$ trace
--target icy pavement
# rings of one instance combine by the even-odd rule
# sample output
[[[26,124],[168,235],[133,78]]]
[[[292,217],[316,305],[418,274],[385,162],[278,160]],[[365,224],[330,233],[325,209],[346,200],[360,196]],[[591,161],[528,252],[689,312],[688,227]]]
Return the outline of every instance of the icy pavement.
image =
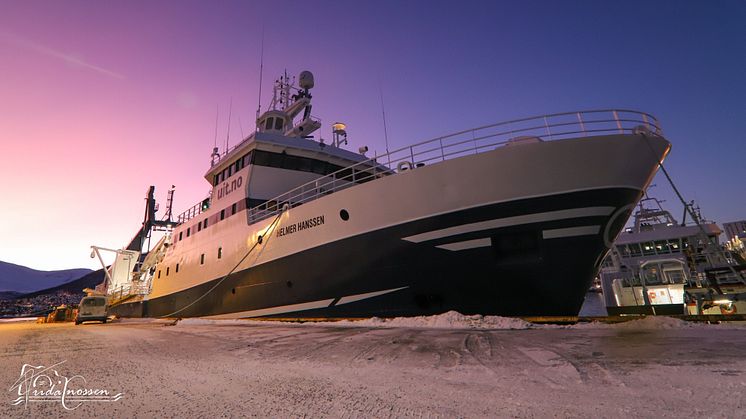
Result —
[[[746,328],[737,325],[721,326],[694,325],[667,318],[652,318],[618,325],[536,326],[514,319],[448,314],[422,318],[315,324],[292,324],[251,321],[183,320],[173,327],[167,321],[129,320],[103,325],[0,323],[0,383],[6,391],[18,380],[23,364],[50,366],[66,360],[56,368],[62,376],[85,376],[87,387],[125,393],[119,401],[87,402],[68,412],[57,401],[11,405],[19,390],[7,391],[0,407],[1,417],[331,417],[746,417]]]

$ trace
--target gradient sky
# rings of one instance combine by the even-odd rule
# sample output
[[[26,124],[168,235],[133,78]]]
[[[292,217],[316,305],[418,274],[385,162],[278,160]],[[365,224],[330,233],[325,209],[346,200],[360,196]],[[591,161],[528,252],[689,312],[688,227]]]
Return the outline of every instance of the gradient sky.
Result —
[[[215,134],[215,112],[219,106],[219,145],[227,139],[228,105],[232,97],[231,145],[253,130],[257,101],[262,30],[265,38],[263,104],[267,106],[272,80],[286,68],[291,75],[307,69],[315,73],[314,114],[323,120],[322,135],[330,138],[330,123],[346,121],[352,151],[365,144],[378,153],[385,149],[379,90],[384,98],[390,149],[462,129],[513,118],[593,108],[632,108],[657,115],[673,148],[666,165],[686,199],[697,199],[705,216],[721,223],[746,218],[745,170],[746,142],[746,1],[480,1],[260,2],[238,1],[0,1],[0,259],[42,270],[99,266],[89,255],[90,244],[119,248],[127,243],[142,221],[144,192],[153,184],[163,209],[168,186],[176,184],[175,213],[181,212],[205,196],[211,187],[204,179]],[[655,192],[679,218],[682,211],[669,186],[659,175]]]

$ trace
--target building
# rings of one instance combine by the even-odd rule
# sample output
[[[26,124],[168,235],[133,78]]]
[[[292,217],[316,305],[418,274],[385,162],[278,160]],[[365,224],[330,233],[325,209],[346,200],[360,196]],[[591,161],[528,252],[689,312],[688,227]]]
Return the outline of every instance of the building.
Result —
[[[722,224],[723,225],[728,241],[733,241],[737,237],[743,240],[746,239],[746,220],[742,220],[740,221],[736,221]]]

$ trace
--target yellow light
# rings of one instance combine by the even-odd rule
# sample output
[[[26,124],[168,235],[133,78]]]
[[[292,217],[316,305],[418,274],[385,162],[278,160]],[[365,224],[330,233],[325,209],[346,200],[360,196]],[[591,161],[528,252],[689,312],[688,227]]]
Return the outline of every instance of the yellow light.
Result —
[[[337,122],[332,125],[332,129],[334,133],[340,132],[344,132],[346,129],[346,125],[343,123]]]

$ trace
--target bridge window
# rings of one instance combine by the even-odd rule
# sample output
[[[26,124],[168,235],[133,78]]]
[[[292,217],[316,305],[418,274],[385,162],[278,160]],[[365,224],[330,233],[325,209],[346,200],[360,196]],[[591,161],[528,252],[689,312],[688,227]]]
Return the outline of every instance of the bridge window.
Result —
[[[274,119],[273,117],[268,117],[265,124],[265,130],[271,130],[273,125]]]
[[[275,123],[274,126],[275,130],[282,130],[283,126],[283,119],[278,117],[278,118],[275,119]]]

